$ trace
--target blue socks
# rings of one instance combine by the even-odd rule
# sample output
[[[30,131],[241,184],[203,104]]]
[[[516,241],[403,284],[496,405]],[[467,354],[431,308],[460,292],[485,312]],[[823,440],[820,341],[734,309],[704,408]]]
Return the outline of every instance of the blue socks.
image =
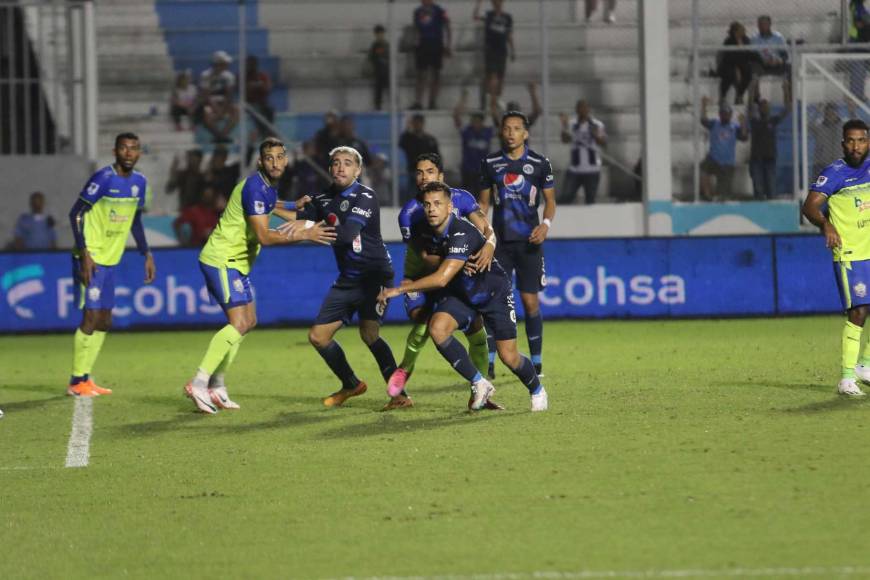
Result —
[[[332,340],[326,347],[317,350],[318,352],[332,371],[342,382],[342,389],[352,389],[356,387],[359,381],[349,365],[344,352],[337,341]]]
[[[379,337],[377,340],[368,346],[377,363],[384,380],[388,381],[390,377],[397,368],[396,362],[392,352],[388,344],[383,338]]]
[[[525,321],[526,325],[526,331],[532,364],[540,365],[542,357],[543,329],[543,320],[540,311],[533,315],[526,315]]]
[[[451,337],[440,344],[436,344],[437,349],[452,367],[467,380],[472,383],[480,380],[481,376],[467,352],[460,342]]]

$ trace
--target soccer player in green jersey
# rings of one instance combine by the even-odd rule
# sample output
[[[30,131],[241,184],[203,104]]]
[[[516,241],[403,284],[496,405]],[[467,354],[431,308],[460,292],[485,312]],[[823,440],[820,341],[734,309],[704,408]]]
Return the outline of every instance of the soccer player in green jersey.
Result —
[[[307,241],[329,244],[335,240],[334,228],[318,223],[296,221],[295,203],[278,202],[276,186],[286,168],[288,161],[284,144],[276,138],[266,138],[259,147],[258,170],[236,185],[217,226],[210,236],[198,259],[209,293],[221,306],[229,323],[214,335],[193,379],[183,389],[200,411],[210,414],[216,413],[218,409],[239,409],[238,405],[229,398],[223,375],[232,363],[244,338],[256,325],[256,315],[253,286],[249,278],[249,273],[262,246],[285,244]],[[281,231],[269,229],[269,217],[273,214],[292,224]]]
[[[868,127],[863,120],[853,119],[844,123],[842,135],[843,157],[830,164],[816,179],[803,205],[803,214],[823,232],[826,246],[832,250],[835,276],[846,317],[842,338],[842,375],[837,389],[840,394],[859,397],[865,395],[856,382],[870,383],[870,353],[867,342],[861,343],[862,331],[867,317],[870,298],[870,234],[866,228],[870,225],[870,162],[868,158]],[[827,204],[827,211],[822,210]]]
[[[111,390],[99,386],[89,377],[112,321],[112,310],[114,303],[116,268],[122,257],[128,235],[132,232],[139,252],[145,256],[145,284],[152,283],[156,272],[154,261],[147,244],[141,219],[146,200],[150,193],[145,176],[134,170],[141,153],[139,139],[134,133],[122,133],[116,137],[114,150],[115,163],[99,170],[89,179],[69,214],[75,241],[73,264],[76,303],[83,311],[82,321],[74,336],[73,366],[67,395],[88,397],[111,394]]]

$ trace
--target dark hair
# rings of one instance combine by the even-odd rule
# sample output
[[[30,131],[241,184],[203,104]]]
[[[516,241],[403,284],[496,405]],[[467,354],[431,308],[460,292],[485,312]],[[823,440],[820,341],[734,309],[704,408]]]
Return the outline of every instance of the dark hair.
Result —
[[[385,28],[383,25],[379,24],[376,24],[374,28],[374,33],[381,33],[385,32]]]
[[[525,114],[520,111],[516,110],[510,110],[503,113],[501,119],[500,126],[504,126],[506,120],[510,118],[520,118],[523,122],[524,128],[528,129],[530,124],[528,118]]]
[[[870,128],[863,120],[859,119],[850,119],[843,125],[842,134],[844,139],[847,132],[851,130],[860,130],[866,132],[870,132]]]
[[[449,186],[443,182],[438,181],[434,181],[424,185],[420,192],[418,197],[421,202],[425,193],[440,191],[444,193],[448,198],[451,198],[451,192]]]
[[[273,137],[268,137],[262,141],[259,147],[259,156],[261,157],[265,154],[266,150],[276,147],[280,147],[286,151],[286,148],[284,144],[280,139]]]
[[[757,19],[759,22],[763,20],[767,21],[768,23],[772,23],[772,20],[770,15],[766,14],[761,14]]]
[[[139,137],[135,133],[129,132],[125,132],[117,135],[115,139],[115,143],[114,147],[117,148],[122,140],[132,140],[139,141]]]
[[[424,153],[416,157],[415,164],[415,171],[417,165],[422,161],[428,161],[435,165],[439,172],[444,173],[444,168],[443,161],[441,157],[438,153]]]

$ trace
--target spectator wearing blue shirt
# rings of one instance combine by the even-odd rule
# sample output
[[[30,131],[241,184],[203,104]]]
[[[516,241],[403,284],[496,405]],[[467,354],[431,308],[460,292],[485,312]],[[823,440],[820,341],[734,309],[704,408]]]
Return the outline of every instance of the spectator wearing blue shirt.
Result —
[[[29,198],[30,212],[21,214],[16,222],[12,246],[16,250],[47,250],[56,248],[55,221],[53,217],[44,213],[45,199],[43,192],[33,192]]]
[[[787,75],[789,71],[787,44],[785,37],[780,33],[772,29],[772,21],[770,15],[763,15],[758,17],[757,24],[758,31],[751,39],[751,44],[757,48],[759,60],[756,62],[757,74]]]
[[[463,89],[460,99],[453,111],[454,124],[460,135],[462,146],[461,180],[463,189],[470,191],[477,191],[479,187],[481,163],[489,152],[494,132],[494,127],[484,125],[485,119],[484,113],[480,111],[475,111],[471,113],[470,123],[463,125],[463,116],[466,110],[466,103],[468,96],[468,91]]]
[[[449,19],[445,10],[431,0],[421,0],[421,6],[417,7],[413,14],[413,21],[416,33],[415,61],[417,74],[415,90],[415,102],[410,109],[422,109],[424,88],[428,77],[429,91],[428,109],[435,109],[437,105],[437,98],[440,86],[440,73],[443,56],[451,56],[451,32]]]
[[[749,135],[745,117],[741,114],[736,122],[732,118],[732,108],[723,102],[720,106],[718,119],[707,119],[707,108],[710,100],[706,95],[702,99],[701,123],[709,132],[709,152],[700,165],[701,173],[700,185],[702,198],[710,201],[716,197],[728,197],[733,196],[733,179],[736,160],[736,144],[738,140],[747,141]],[[712,180],[715,176],[716,182],[715,189]]]

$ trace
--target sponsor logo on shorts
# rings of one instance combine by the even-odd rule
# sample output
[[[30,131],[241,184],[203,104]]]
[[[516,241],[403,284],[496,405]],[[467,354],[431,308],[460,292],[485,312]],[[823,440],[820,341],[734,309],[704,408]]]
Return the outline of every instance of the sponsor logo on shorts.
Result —
[[[242,280],[240,279],[234,279],[233,282],[233,287],[235,291],[240,293],[244,292],[244,284]]]
[[[378,302],[375,307],[375,310],[378,316],[383,316],[385,311],[385,304],[380,302]]]
[[[356,206],[352,208],[352,213],[360,215],[366,218],[370,218],[372,213],[370,209],[368,210],[360,208]]]
[[[867,286],[863,283],[858,283],[853,286],[853,288],[856,296],[860,298],[866,297],[867,293]]]
[[[97,287],[90,287],[87,291],[88,299],[91,301],[99,301],[101,294],[101,289]]]

